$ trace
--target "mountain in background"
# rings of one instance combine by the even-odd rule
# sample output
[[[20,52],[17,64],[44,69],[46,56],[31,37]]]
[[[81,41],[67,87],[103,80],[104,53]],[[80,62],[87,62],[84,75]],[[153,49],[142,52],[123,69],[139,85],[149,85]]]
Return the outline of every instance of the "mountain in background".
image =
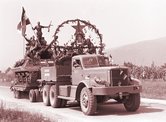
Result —
[[[166,63],[166,37],[162,38],[153,40],[144,41],[133,44],[128,45],[116,48],[111,50],[111,54],[113,58],[114,63],[117,64],[123,64],[125,62],[132,62],[134,64],[141,66],[149,66],[154,62],[155,65],[160,66]]]

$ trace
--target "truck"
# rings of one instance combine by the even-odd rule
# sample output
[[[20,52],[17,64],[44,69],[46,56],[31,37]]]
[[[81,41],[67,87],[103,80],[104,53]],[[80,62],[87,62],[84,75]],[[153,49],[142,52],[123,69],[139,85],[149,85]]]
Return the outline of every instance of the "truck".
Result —
[[[101,35],[96,27],[88,22],[78,19],[74,20],[70,20],[66,21],[59,25],[55,33],[55,35],[59,33],[60,28],[66,23],[75,22],[77,23],[75,35],[75,42],[70,45],[72,46],[58,46],[56,43],[52,46],[56,57],[38,61],[43,65],[39,65],[38,74],[34,79],[35,81],[30,80],[36,83],[35,87],[31,87],[27,91],[29,94],[29,98],[31,102],[36,102],[42,99],[44,105],[49,106],[51,105],[54,108],[60,108],[65,107],[68,103],[68,101],[74,101],[78,102],[81,108],[82,112],[86,115],[93,115],[97,113],[97,105],[105,102],[111,99],[113,99],[120,103],[124,104],[125,109],[131,112],[135,111],[139,108],[140,104],[140,93],[142,89],[141,81],[137,79],[131,78],[130,73],[130,69],[127,67],[118,65],[114,65],[110,62],[110,58],[103,53],[102,52],[103,48],[103,44],[100,39],[99,45],[97,46],[92,43],[88,42],[84,43],[85,41],[85,37],[80,24],[81,23],[91,27],[99,36],[101,38]],[[18,91],[15,86],[12,88],[16,91]],[[82,35],[79,41],[78,35]],[[97,49],[99,49],[97,54]],[[82,43],[81,40],[84,40]],[[61,52],[62,54],[58,53]],[[63,49],[63,51],[60,50]]]
[[[102,55],[91,54],[87,55],[79,55],[71,57],[72,58],[63,59],[62,64],[46,67],[41,67],[41,77],[40,81],[46,82],[43,87],[43,91],[42,95],[43,97],[43,101],[45,105],[50,105],[55,108],[63,107],[68,100],[76,101],[75,100],[79,102],[82,110],[84,114],[89,115],[96,113],[97,104],[104,102],[112,98],[119,102],[123,103],[127,111],[135,111],[139,108],[140,102],[140,92],[142,88],[140,82],[137,80],[130,78],[129,69],[123,66],[112,66],[107,63],[108,58]]]

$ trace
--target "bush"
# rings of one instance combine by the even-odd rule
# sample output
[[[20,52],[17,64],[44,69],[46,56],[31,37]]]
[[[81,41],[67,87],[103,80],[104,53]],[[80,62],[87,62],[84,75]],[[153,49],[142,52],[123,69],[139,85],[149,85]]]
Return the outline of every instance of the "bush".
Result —
[[[152,80],[143,80],[142,83],[143,90],[141,94],[142,97],[147,98],[160,99],[164,99],[165,101],[166,97],[166,82],[165,82],[162,80],[154,80],[156,81]]]

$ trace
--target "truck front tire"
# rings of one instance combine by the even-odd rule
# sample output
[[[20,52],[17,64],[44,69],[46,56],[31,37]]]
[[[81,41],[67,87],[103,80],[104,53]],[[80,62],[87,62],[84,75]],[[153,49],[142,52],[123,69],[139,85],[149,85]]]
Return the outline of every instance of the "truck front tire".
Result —
[[[81,92],[80,99],[80,104],[82,112],[86,115],[92,115],[96,112],[97,104],[96,98],[88,88],[84,87]]]
[[[49,99],[50,87],[52,86],[48,85],[45,85],[43,89],[43,95],[42,96],[44,105],[49,106],[50,104],[50,97]]]
[[[124,106],[127,111],[132,112],[136,111],[139,107],[140,105],[140,93],[136,93],[138,94],[130,94],[128,97],[128,99],[127,97],[124,103]]]

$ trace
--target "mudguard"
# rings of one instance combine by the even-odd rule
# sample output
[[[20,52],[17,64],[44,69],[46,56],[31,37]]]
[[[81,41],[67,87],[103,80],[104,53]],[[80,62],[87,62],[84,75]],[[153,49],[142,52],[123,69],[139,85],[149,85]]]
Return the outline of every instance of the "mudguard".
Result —
[[[142,85],[142,83],[139,79],[133,78],[131,78],[131,84],[136,85]]]
[[[89,80],[82,80],[77,87],[76,92],[76,100],[79,101],[80,99],[80,95],[82,88],[86,87],[90,89],[92,88],[91,82],[92,82],[94,81],[87,79]]]

